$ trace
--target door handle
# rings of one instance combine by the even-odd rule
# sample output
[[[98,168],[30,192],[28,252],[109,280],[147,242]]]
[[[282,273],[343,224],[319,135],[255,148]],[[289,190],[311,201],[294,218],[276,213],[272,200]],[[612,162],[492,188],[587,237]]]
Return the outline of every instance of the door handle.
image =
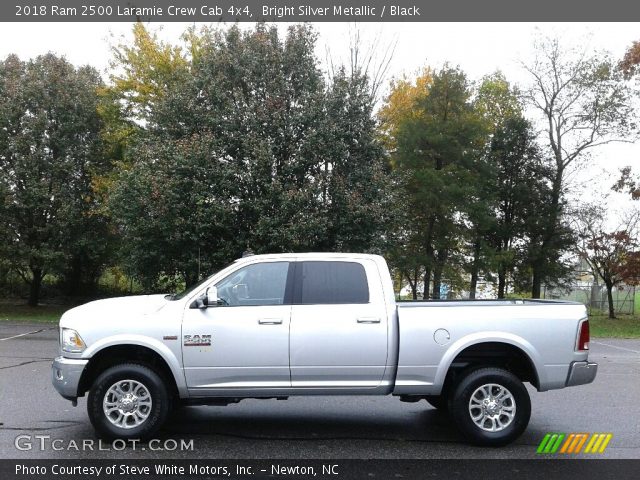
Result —
[[[358,317],[357,319],[357,323],[372,324],[381,322],[381,319],[378,317]]]
[[[259,320],[258,318],[258,323],[262,325],[273,325],[282,324],[283,322],[282,318],[260,318]]]

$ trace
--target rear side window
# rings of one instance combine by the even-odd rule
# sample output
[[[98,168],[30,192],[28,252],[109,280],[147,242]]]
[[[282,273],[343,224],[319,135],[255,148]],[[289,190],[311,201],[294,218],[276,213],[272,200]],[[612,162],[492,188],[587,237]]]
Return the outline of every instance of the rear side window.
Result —
[[[300,304],[361,304],[369,302],[369,291],[365,269],[361,264],[352,262],[310,261],[298,263],[298,279],[295,297],[295,303]]]

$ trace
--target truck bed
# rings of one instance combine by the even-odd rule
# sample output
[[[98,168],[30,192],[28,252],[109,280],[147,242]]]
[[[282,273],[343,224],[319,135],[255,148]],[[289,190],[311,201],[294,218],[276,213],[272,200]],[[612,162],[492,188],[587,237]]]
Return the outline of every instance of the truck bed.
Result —
[[[585,306],[578,302],[555,300],[521,299],[505,299],[501,300],[445,300],[403,301],[397,303],[399,334],[398,366],[395,392],[400,394],[411,393],[422,390],[426,394],[437,394],[444,381],[444,377],[450,365],[461,352],[479,342],[506,344],[518,348],[526,355],[539,374],[539,390],[564,388],[571,363],[586,360],[587,353],[575,351],[576,338],[580,322],[587,318]]]
[[[399,308],[412,307],[425,307],[474,306],[503,306],[526,305],[583,305],[579,302],[565,300],[543,299],[452,299],[430,299],[426,300],[395,300]]]

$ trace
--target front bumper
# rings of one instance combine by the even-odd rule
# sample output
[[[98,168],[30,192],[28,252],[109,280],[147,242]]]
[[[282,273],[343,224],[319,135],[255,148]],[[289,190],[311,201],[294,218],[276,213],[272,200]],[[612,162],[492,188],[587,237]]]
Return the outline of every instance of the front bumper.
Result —
[[[72,401],[77,399],[78,395],[78,388],[81,376],[88,361],[84,359],[71,359],[63,357],[56,357],[52,364],[52,383],[61,396]]]
[[[574,386],[592,383],[597,374],[598,364],[596,363],[584,361],[580,361],[578,362],[573,362],[570,367],[569,374],[567,379],[566,386]]]

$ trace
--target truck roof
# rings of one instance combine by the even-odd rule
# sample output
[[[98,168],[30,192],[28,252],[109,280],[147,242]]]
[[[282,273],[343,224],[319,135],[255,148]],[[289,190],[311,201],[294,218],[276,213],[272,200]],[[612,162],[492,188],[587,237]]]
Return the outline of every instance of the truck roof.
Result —
[[[366,258],[376,260],[384,259],[380,255],[360,253],[323,252],[306,252],[304,253],[284,253],[262,254],[249,255],[236,260],[236,262],[259,259],[290,258],[324,258],[331,259],[329,258],[344,259],[364,259]]]

